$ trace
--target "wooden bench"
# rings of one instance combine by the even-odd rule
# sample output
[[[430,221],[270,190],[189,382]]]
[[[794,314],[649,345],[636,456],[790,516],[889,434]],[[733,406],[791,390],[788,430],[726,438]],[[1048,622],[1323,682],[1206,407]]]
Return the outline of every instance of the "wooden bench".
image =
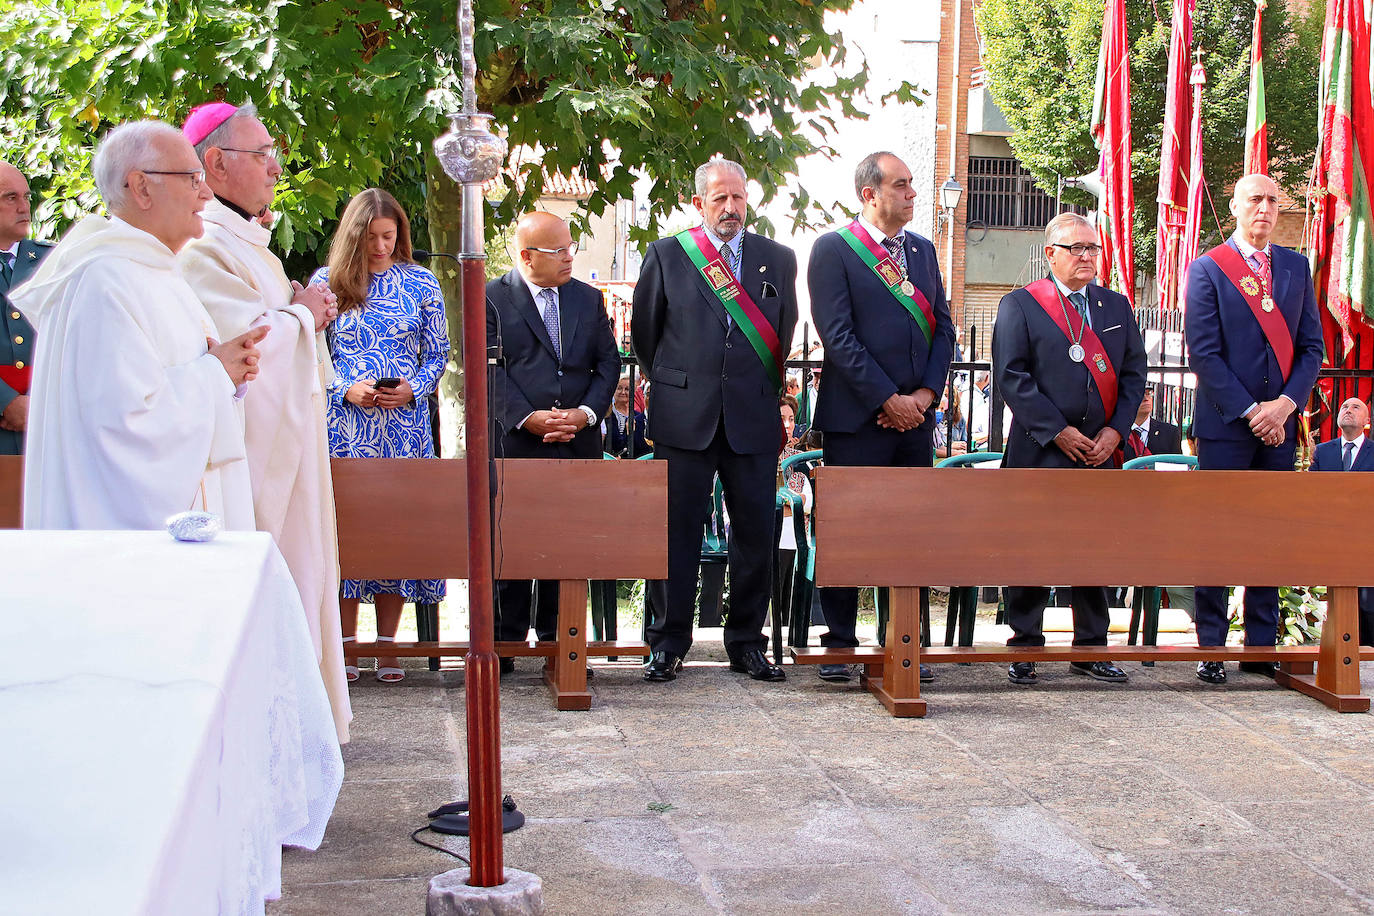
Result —
[[[493,505],[493,568],[496,578],[561,580],[556,642],[496,642],[498,655],[547,658],[545,677],[559,710],[589,710],[591,697],[586,685],[588,656],[648,656],[649,648],[638,640],[587,641],[588,579],[662,579],[667,575],[666,466],[661,462],[507,460],[494,462],[498,490]],[[464,462],[460,460],[332,459],[342,578],[466,578],[468,566]],[[397,644],[355,643],[347,647],[348,658],[386,656],[427,657],[464,655],[467,641],[423,641]]]
[[[1328,507],[1341,505],[1357,515],[1374,503],[1374,475],[1219,471],[1178,474],[1012,469],[977,475],[951,475],[940,470],[824,467],[817,472],[817,586],[889,586],[892,600],[884,648],[833,649],[797,648],[791,652],[797,663],[861,663],[865,685],[894,716],[924,716],[927,702],[920,695],[919,663],[1046,661],[1162,661],[1235,660],[1280,662],[1277,683],[1303,692],[1342,712],[1368,711],[1371,700],[1360,694],[1359,660],[1374,658],[1374,649],[1358,645],[1357,586],[1371,584],[1374,527],[1334,521]],[[920,587],[938,584],[990,581],[1022,585],[1105,585],[1162,579],[1178,584],[1327,585],[1328,612],[1319,646],[1265,648],[1173,646],[1043,647],[988,646],[920,648]]]
[[[643,462],[505,460],[495,462],[495,474],[500,486],[493,510],[495,575],[499,578],[561,580],[557,641],[545,643],[496,643],[498,655],[546,657],[545,676],[559,710],[589,710],[586,668],[588,656],[647,656],[650,650],[642,641],[587,641],[587,579],[659,579],[667,577],[666,463]],[[332,459],[342,577],[466,579],[468,562],[464,462],[460,460]],[[349,658],[378,656],[434,657],[466,654],[467,641],[428,641],[396,644],[350,643],[346,654]],[[22,458],[0,455],[0,528],[19,528],[22,485]]]

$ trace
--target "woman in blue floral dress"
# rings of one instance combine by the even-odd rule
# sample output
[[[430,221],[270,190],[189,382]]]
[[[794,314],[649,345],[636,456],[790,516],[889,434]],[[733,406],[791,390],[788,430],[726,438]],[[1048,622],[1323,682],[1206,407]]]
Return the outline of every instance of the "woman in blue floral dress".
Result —
[[[435,458],[427,403],[445,369],[449,354],[443,298],[435,276],[413,262],[409,222],[403,209],[388,192],[370,188],[356,196],[347,207],[331,245],[328,266],[317,271],[311,281],[327,282],[338,297],[339,316],[330,328],[329,341],[336,379],[331,391],[328,421],[331,456],[340,457]],[[341,586],[341,619],[344,642],[355,641],[359,601],[376,604],[378,641],[394,641],[404,603],[436,603],[445,596],[444,580],[345,580]],[[392,684],[405,677],[395,658],[378,657],[377,679]],[[349,680],[358,678],[357,666],[348,667]]]

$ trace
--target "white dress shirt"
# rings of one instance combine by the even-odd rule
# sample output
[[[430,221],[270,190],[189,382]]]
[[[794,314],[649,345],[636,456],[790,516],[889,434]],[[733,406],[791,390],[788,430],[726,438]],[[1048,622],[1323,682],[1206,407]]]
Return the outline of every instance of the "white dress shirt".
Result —
[[[555,305],[562,305],[558,287],[542,287],[532,283],[522,272],[521,277],[529,290],[542,322],[545,318],[545,313],[547,309],[547,302],[541,295],[546,289],[553,294]],[[580,405],[580,409],[584,412],[587,418],[587,426],[595,426],[599,424],[600,420],[592,409],[586,405]],[[561,307],[559,312],[560,324],[560,347],[563,337],[562,330]],[[521,420],[519,427],[523,428],[533,412]]]
[[[1352,468],[1354,463],[1359,457],[1362,449],[1365,443],[1366,436],[1362,431],[1359,436],[1352,440],[1346,440],[1343,433],[1340,442],[1340,449],[1342,465],[1344,465],[1344,456],[1347,445],[1351,444],[1355,445],[1351,460]]]

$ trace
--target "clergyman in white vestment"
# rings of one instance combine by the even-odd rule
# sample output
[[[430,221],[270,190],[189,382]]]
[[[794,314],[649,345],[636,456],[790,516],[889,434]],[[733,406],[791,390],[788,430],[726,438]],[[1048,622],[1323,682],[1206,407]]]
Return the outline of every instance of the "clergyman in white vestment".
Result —
[[[174,256],[186,241],[202,233],[201,210],[210,195],[193,149],[173,127],[153,121],[114,128],[100,143],[93,164],[96,183],[112,217],[88,216],[65,236],[32,278],[9,296],[38,331],[25,475],[24,522],[26,529],[160,529],[170,515],[195,508],[221,514],[228,529],[251,530],[255,527],[242,427],[235,399],[237,390],[255,377],[262,329],[219,344],[214,325],[180,272]]]
[[[188,243],[177,256],[184,274],[217,327],[217,336],[228,339],[258,326],[272,329],[261,345],[260,376],[243,398],[245,437],[257,528],[272,534],[298,587],[341,744],[348,741],[351,715],[341,638],[338,553],[326,421],[326,392],[334,374],[322,330],[337,312],[327,286],[292,287],[278,258],[268,248],[272,232],[256,218],[270,207],[281,170],[271,135],[251,107],[212,103],[192,109],[182,133],[195,147],[214,197],[204,209],[205,235]]]

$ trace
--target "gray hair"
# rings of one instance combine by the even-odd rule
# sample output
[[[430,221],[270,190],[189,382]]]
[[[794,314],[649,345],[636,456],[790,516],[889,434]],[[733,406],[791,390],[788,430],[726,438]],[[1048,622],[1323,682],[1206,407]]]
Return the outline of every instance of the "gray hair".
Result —
[[[206,153],[212,148],[223,148],[226,143],[230,142],[230,137],[233,131],[234,122],[241,118],[257,118],[258,110],[253,102],[246,102],[238,107],[237,111],[211,132],[198,143],[194,145],[194,149],[200,161],[204,163]]]
[[[1053,218],[1046,226],[1045,237],[1047,245],[1053,245],[1072,226],[1078,226],[1085,227],[1091,231],[1096,232],[1096,227],[1083,215],[1069,211],[1061,213]]]
[[[156,140],[162,137],[182,139],[182,133],[171,125],[159,121],[147,120],[120,125],[107,132],[97,146],[92,163],[92,172],[97,189],[108,210],[114,213],[127,205],[127,179],[129,172],[155,163],[149,162],[150,151]]]
[[[856,168],[854,177],[856,194],[862,202],[862,188],[869,187],[876,189],[880,188],[884,177],[880,162],[883,157],[899,158],[894,154],[887,151],[877,151],[865,157]]]
[[[747,183],[748,178],[745,169],[737,162],[722,157],[709,160],[695,170],[695,194],[700,197],[704,197],[706,193],[706,188],[711,172],[722,169],[733,172],[736,176]]]

